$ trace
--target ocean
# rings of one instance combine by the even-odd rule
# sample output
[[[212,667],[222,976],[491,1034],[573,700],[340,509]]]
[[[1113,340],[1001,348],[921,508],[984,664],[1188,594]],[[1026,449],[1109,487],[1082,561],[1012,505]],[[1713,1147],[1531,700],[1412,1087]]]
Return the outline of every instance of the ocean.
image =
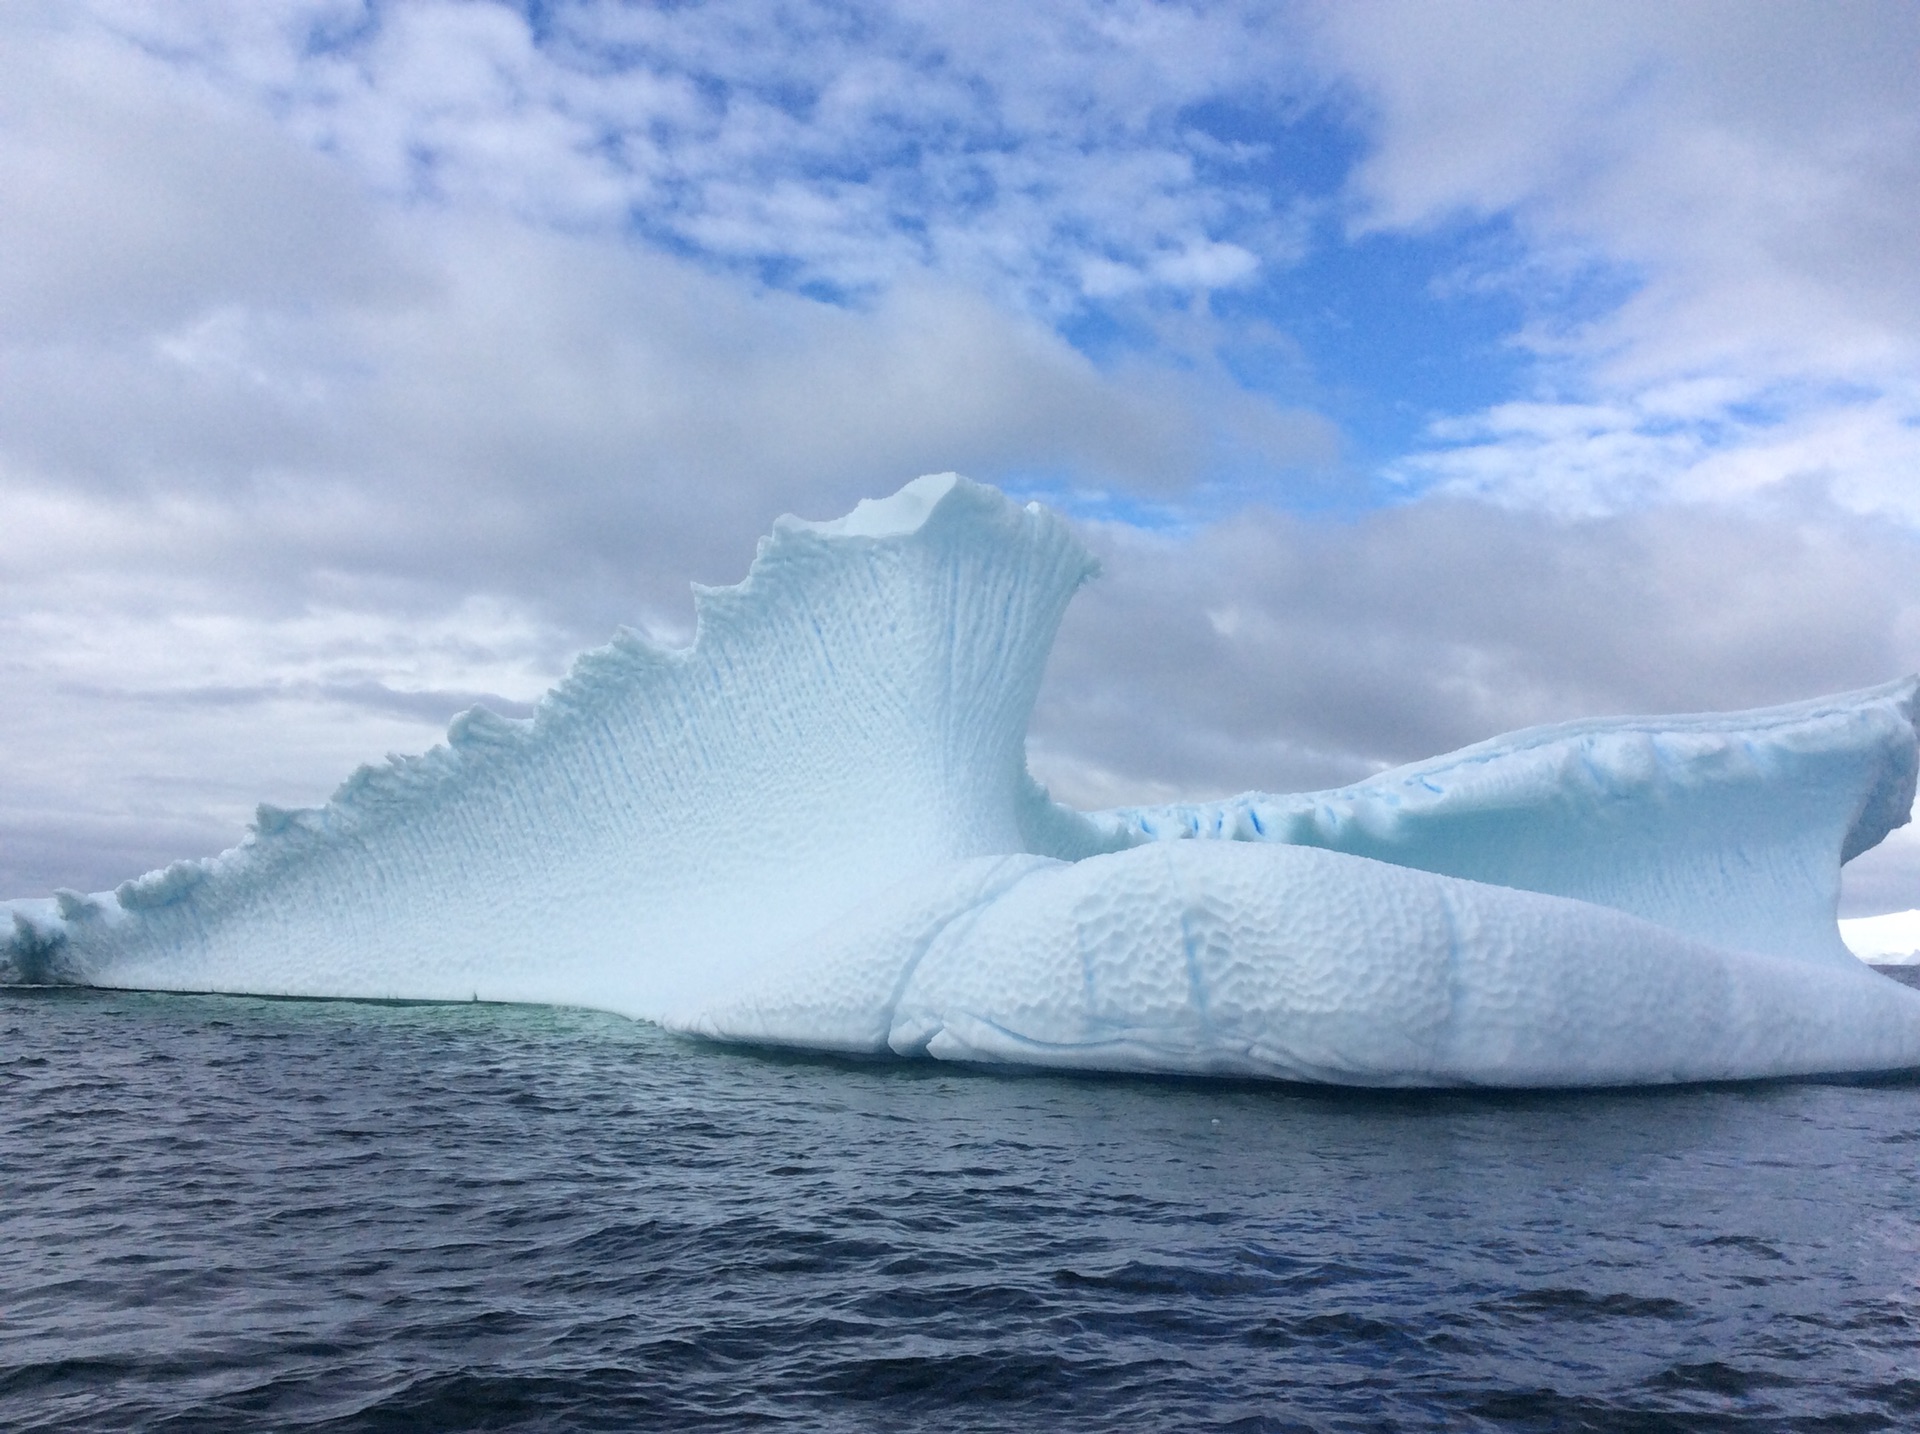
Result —
[[[1248,1083],[1043,1075],[780,1055],[703,1043],[595,1012],[471,1004],[395,1005],[12,988],[0,991],[0,1420],[7,1430],[629,1430],[1840,1431],[1920,1428],[1920,1080],[1814,1081],[1584,1093],[1370,1093]]]

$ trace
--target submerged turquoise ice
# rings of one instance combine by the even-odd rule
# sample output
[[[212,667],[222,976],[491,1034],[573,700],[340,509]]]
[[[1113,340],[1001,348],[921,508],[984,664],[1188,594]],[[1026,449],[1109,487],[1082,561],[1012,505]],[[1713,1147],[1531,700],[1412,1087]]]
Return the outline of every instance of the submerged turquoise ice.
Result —
[[[178,863],[104,893],[12,902],[1,960],[10,979],[262,994],[545,1002],[602,1008],[725,1040],[1040,1066],[1242,1075],[1380,1085],[1649,1083],[1920,1067],[1920,996],[1863,967],[1838,940],[1839,867],[1905,821],[1914,796],[1916,681],[1748,714],[1583,722],[1514,734],[1333,792],[1082,815],[1051,802],[1026,773],[1024,733],[1058,621],[1093,563],[1059,518],[948,474],[920,480],[831,524],[781,518],[738,587],[699,590],[696,641],[665,651],[628,632],[586,656],[525,722],[469,711],[432,752],[356,772],[322,809],[262,810],[248,839],[216,858]]]

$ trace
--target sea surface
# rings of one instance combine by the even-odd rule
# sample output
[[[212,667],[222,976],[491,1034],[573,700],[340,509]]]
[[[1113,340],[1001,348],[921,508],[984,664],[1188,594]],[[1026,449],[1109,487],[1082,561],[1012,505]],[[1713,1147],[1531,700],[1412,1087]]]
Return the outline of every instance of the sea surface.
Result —
[[[507,1007],[268,1000],[0,989],[0,1426],[10,1430],[1429,1430],[1920,1430],[1920,1082],[1813,1082],[1567,1094],[1368,1094],[1257,1084],[990,1073],[935,1065],[783,1057],[700,1043],[599,1013]]]

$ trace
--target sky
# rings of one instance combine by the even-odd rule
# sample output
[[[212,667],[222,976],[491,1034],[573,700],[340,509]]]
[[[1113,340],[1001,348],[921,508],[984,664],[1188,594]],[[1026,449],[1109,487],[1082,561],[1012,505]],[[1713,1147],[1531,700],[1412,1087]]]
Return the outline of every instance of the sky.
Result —
[[[775,514],[831,518],[922,473],[957,470],[1068,514],[1104,566],[1069,614],[1033,721],[1029,761],[1058,797],[1081,806],[1335,785],[1517,727],[1585,716],[1752,707],[1880,682],[1920,668],[1920,6],[1847,0],[1556,3],[997,3],[526,3],[341,0],[15,0],[0,15],[0,577],[0,893],[100,888],[170,859],[231,846],[259,803],[318,803],[357,763],[426,748],[474,701],[520,716],[579,653],[628,623],[669,644],[691,637],[690,584],[738,581]],[[1920,906],[1920,838],[1899,836],[1848,868],[1848,915]]]

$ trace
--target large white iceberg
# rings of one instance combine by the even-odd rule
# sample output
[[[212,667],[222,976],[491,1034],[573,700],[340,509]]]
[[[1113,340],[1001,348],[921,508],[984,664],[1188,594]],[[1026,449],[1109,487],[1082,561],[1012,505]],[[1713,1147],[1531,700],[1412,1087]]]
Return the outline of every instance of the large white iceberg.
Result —
[[[949,474],[920,480],[831,524],[781,518],[738,587],[698,590],[696,641],[665,651],[628,632],[586,656],[525,722],[469,711],[432,752],[358,771],[318,810],[262,809],[248,839],[216,858],[178,863],[103,893],[4,903],[12,925],[0,955],[10,979],[259,994],[549,1002],[605,1008],[722,1040],[1070,1068],[1248,1075],[1361,1084],[1615,1084],[1920,1068],[1920,995],[1867,969],[1841,945],[1835,920],[1840,865],[1906,820],[1916,785],[1916,681],[1756,713],[1575,723],[1518,733],[1336,791],[1083,815],[1052,803],[1026,772],[1024,731],[1059,618],[1094,564],[1058,517]]]

